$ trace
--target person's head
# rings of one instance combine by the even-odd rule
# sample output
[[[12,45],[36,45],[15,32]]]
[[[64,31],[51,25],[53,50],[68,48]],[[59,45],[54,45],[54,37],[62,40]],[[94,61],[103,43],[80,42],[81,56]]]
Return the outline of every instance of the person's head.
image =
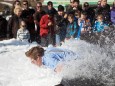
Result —
[[[78,10],[76,10],[75,13],[74,13],[76,18],[80,18],[81,14],[82,13]]]
[[[73,4],[74,0],[70,0],[70,6],[73,7]]]
[[[23,0],[22,5],[23,5],[23,9],[26,9],[27,11],[28,7],[28,1],[27,0]]]
[[[29,51],[25,52],[25,55],[31,59],[32,60],[38,61],[37,62],[38,66],[41,66],[42,65],[41,61],[42,63],[42,56],[44,56],[44,49],[42,47],[38,46],[34,47],[32,47]]]
[[[81,19],[85,20],[87,17],[87,12],[86,11],[82,11],[81,14]]]
[[[48,9],[51,10],[53,8],[53,4],[52,1],[49,1],[47,4]]]
[[[23,20],[21,20],[20,23],[20,27],[21,29],[25,29],[26,27],[26,22]]]
[[[14,14],[18,16],[19,17],[20,17],[22,12],[22,8],[20,6],[16,6],[14,9]]]
[[[52,10],[48,10],[47,15],[48,13],[49,18],[50,18],[54,17],[54,15]]]
[[[106,6],[107,2],[107,0],[101,0],[101,4],[102,8],[104,6]]]
[[[74,0],[73,3],[73,7],[76,7],[76,9],[79,5],[80,1],[78,0]]]
[[[61,5],[59,5],[58,8],[58,15],[63,16],[64,12],[64,7]]]
[[[89,7],[89,3],[88,2],[84,2],[83,7],[84,9],[88,9]]]
[[[36,9],[39,13],[42,9],[42,3],[41,2],[37,2],[36,7]]]
[[[68,16],[68,20],[71,24],[74,20],[74,15],[73,14],[69,14]]]
[[[17,1],[14,1],[13,6],[14,9],[15,7],[16,6],[21,6],[21,2],[19,0],[15,0]]]
[[[102,22],[103,20],[103,15],[101,14],[100,13],[97,17],[97,21]]]

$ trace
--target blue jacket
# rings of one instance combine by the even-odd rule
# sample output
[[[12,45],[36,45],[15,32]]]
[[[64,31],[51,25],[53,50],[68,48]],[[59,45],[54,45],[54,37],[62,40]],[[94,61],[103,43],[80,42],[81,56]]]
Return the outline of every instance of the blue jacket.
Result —
[[[77,33],[78,30],[78,26],[75,20],[73,23],[68,23],[66,33],[66,38],[70,38],[71,36],[75,37]]]
[[[93,27],[94,28],[93,31],[95,32],[99,32],[104,31],[104,27],[107,26],[109,26],[103,22],[95,21],[95,23]]]
[[[45,52],[44,56],[42,57],[42,61],[43,65],[49,68],[54,69],[56,68],[58,64],[62,63],[62,65],[64,61],[65,62],[71,60],[73,56],[74,57],[77,56],[73,51],[61,49],[60,48],[56,48],[52,47],[53,48],[48,48]]]

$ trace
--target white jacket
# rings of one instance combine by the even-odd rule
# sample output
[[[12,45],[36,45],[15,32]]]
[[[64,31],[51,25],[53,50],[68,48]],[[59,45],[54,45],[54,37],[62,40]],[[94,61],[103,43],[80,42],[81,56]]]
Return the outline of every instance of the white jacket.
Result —
[[[23,41],[28,41],[30,38],[30,34],[28,30],[26,29],[19,29],[17,32],[17,39]]]

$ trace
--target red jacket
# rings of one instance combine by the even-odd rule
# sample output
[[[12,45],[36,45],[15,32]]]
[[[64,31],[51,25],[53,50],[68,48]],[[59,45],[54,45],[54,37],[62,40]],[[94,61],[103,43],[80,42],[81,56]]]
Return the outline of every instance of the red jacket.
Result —
[[[51,25],[49,28],[48,23],[49,21],[54,22],[54,19],[52,18],[50,19],[47,14],[43,16],[42,17],[40,21],[40,36],[43,36],[41,37],[49,35],[47,34],[50,33],[53,35],[54,33],[54,26],[51,27]]]

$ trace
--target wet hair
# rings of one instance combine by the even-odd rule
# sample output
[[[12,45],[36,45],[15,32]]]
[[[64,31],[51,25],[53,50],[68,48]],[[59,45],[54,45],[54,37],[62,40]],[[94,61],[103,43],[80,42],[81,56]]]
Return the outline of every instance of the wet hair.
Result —
[[[64,7],[61,5],[58,6],[58,11],[64,11]]]
[[[34,47],[32,47],[29,51],[25,52],[25,55],[30,58],[36,60],[37,60],[38,56],[42,57],[44,54],[44,49],[42,47],[38,46]]]

